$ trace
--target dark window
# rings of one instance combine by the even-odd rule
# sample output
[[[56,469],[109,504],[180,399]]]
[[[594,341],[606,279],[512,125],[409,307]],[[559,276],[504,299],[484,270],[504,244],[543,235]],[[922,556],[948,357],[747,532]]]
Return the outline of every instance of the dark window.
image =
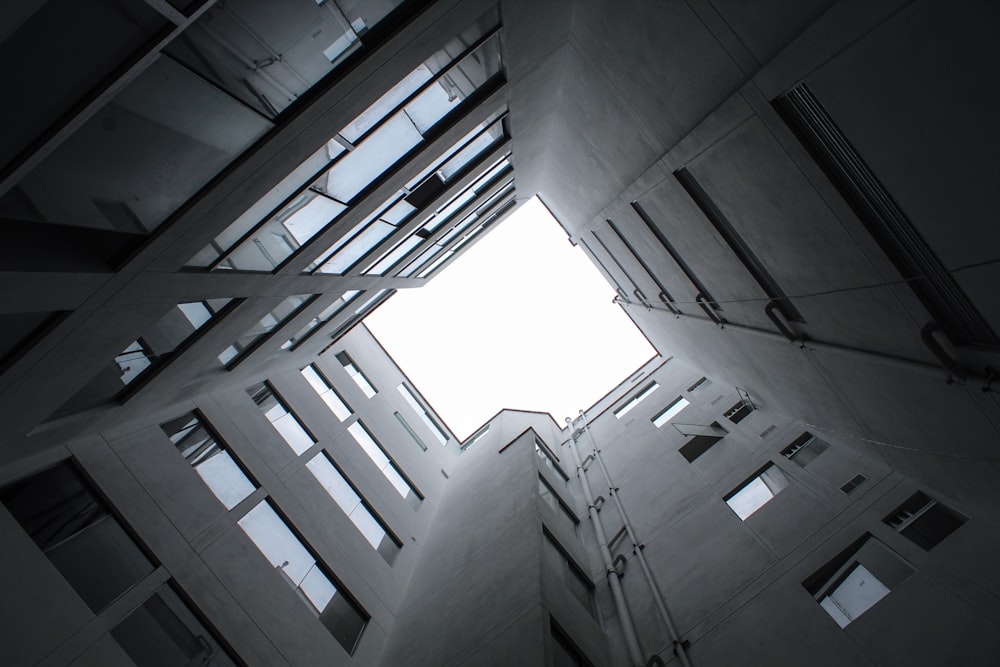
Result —
[[[743,401],[742,400],[724,413],[724,417],[725,417],[734,423],[738,423],[753,411],[753,406]]]
[[[774,302],[787,320],[795,322],[805,322],[801,315],[768,270],[746,242],[693,175],[685,167],[674,173],[678,181],[761,288]]]
[[[583,657],[583,655],[557,626],[553,621],[550,625],[551,636],[553,640],[552,644],[553,648],[552,655],[552,667],[591,667],[591,663]]]
[[[923,493],[917,492],[890,514],[884,518],[884,522],[894,528],[904,536],[925,550],[929,550],[935,546],[964,524],[966,518]]]
[[[0,500],[70,585],[94,612],[99,611],[154,570],[154,565],[130,536],[81,473],[68,461],[0,490]]]
[[[781,451],[781,454],[801,467],[805,467],[830,447],[826,442],[817,439],[811,434],[807,432],[800,436],[788,446]]]
[[[693,462],[724,437],[719,435],[696,435],[678,450],[681,454],[688,462]]]
[[[202,667],[228,667],[236,664],[210,632],[194,615],[189,608],[168,585],[155,593],[111,630],[112,637],[138,667],[159,667],[165,665],[198,665]]]
[[[866,481],[867,481],[868,477],[862,474],[857,474],[840,488],[841,491],[846,494],[850,494]]]
[[[693,392],[698,389],[707,386],[712,382],[705,377],[702,377],[693,384],[686,390],[689,392]]]
[[[563,585],[591,615],[595,615],[592,592],[593,586],[588,577],[584,575],[570,559],[565,552],[546,531],[543,535],[543,562],[550,572],[554,573],[561,581]]]

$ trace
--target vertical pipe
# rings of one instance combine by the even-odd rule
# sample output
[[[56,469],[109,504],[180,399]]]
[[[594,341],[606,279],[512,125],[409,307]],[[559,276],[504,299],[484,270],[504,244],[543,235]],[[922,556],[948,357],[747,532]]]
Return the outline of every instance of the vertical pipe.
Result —
[[[637,538],[634,530],[604,462],[601,453],[589,428],[585,412],[580,410],[580,419],[594,452],[594,456],[600,467],[609,490],[609,494],[614,500],[616,507],[623,522],[625,529],[633,543],[633,552],[636,556],[655,601],[656,608],[668,632],[675,652],[684,667],[692,667],[682,640],[670,615],[644,554],[642,546]]]
[[[624,636],[626,647],[633,665],[643,666],[642,652],[630,613],[627,607],[619,576],[615,569],[602,522],[594,503],[594,496],[581,461],[575,440],[570,438],[569,443],[574,462],[588,505],[588,515],[592,522],[603,560],[607,578],[615,603]],[[573,424],[568,424],[571,432]],[[567,417],[568,422],[572,421]]]

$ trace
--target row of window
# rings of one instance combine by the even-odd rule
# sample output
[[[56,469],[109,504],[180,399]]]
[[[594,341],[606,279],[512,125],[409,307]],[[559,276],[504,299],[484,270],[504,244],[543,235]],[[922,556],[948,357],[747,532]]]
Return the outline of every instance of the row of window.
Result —
[[[345,218],[355,214],[354,209],[374,185],[434,137],[441,122],[469,100],[501,71],[497,15],[495,10],[433,54],[342,129],[261,200],[254,205],[188,263],[193,266],[224,270],[272,271],[313,238]],[[358,222],[330,248],[317,257],[309,269],[342,275],[364,260],[384,239],[397,230],[424,204],[429,203],[428,191],[439,190],[504,134],[498,122],[487,130],[483,125],[452,147],[371,215]],[[370,263],[369,268],[385,259],[384,255]]]

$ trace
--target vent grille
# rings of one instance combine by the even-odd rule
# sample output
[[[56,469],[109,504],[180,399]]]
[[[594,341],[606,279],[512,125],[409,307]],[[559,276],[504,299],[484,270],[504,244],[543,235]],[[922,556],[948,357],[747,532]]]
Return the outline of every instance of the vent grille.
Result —
[[[938,324],[953,341],[960,344],[1000,345],[1000,339],[951,275],[902,210],[865,162],[806,84],[800,84],[773,102],[776,109],[820,164],[901,274],[908,280],[911,287]]]

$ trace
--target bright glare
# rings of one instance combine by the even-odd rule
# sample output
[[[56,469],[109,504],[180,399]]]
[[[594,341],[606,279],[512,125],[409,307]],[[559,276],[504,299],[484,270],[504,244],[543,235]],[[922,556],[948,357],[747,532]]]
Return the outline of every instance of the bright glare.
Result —
[[[423,288],[401,290],[364,320],[367,326],[460,439],[464,439],[502,408],[549,412],[561,426],[565,417],[574,415],[588,407],[657,353],[619,307],[611,302],[615,293],[581,249],[573,247],[556,221],[536,198],[532,198]]]

